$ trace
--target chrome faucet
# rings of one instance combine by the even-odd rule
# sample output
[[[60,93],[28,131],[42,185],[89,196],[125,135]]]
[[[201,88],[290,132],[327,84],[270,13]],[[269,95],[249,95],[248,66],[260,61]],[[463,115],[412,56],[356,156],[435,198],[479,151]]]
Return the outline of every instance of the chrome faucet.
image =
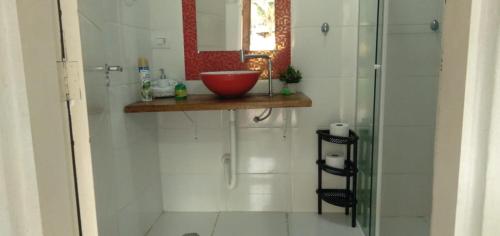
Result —
[[[243,63],[248,59],[259,58],[266,59],[268,62],[268,96],[271,97],[273,96],[272,83],[272,60],[270,56],[265,54],[246,54],[245,55],[244,50],[240,50],[240,55],[242,64]],[[258,123],[265,120],[270,117],[272,112],[272,108],[268,108],[263,111],[263,113],[258,116],[255,116],[253,120],[256,123]]]
[[[272,60],[270,56],[265,54],[245,54],[244,50],[240,50],[240,55],[241,61],[242,63],[249,59],[258,58],[266,59],[268,62],[268,94],[271,98],[273,96],[272,89]]]

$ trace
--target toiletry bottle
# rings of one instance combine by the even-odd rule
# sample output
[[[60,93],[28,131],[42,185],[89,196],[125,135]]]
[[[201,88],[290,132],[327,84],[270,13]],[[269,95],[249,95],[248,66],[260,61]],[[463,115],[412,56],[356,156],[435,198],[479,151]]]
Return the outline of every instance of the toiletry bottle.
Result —
[[[144,102],[149,102],[153,100],[153,91],[152,84],[151,80],[147,79],[145,79],[141,81],[141,89],[140,87],[141,100]]]
[[[152,83],[150,73],[148,62],[149,61],[145,58],[139,58],[138,61],[138,65],[140,85],[140,90],[141,100],[145,102],[152,101],[153,99]]]
[[[187,90],[186,86],[182,83],[178,83],[175,87],[175,99],[178,100],[183,100],[187,99]]]
[[[142,57],[141,56],[138,60],[138,65],[139,79],[141,80],[146,79],[150,79],[150,71],[148,61],[146,58]]]

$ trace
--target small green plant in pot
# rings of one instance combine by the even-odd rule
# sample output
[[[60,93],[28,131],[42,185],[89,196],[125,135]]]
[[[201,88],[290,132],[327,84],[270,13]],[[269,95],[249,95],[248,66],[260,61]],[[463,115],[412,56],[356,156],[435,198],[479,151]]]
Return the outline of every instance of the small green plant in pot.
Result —
[[[300,71],[296,69],[292,66],[288,66],[288,67],[285,71],[280,74],[280,79],[284,84],[283,89],[282,87],[281,93],[284,95],[291,95],[297,92],[297,85],[302,79],[302,75]]]

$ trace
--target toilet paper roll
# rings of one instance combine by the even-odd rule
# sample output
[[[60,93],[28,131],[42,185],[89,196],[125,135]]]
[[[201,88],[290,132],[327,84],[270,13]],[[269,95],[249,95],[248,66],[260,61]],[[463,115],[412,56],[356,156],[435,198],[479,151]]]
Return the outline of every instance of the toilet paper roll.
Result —
[[[344,169],[345,163],[345,159],[346,161],[345,155],[341,154],[337,154],[335,153],[333,154],[326,154],[325,157],[325,162],[328,166],[340,169]]]
[[[345,123],[334,123],[330,125],[330,134],[336,136],[345,137],[349,137],[349,124]]]

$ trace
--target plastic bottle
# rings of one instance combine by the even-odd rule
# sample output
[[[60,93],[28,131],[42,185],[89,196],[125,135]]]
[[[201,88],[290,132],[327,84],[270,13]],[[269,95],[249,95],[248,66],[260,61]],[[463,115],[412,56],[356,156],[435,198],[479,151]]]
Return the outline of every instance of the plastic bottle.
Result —
[[[147,59],[143,57],[140,57],[138,60],[138,64],[139,78],[140,80],[147,79],[151,79],[150,73],[149,64]]]
[[[145,102],[148,102],[153,100],[153,93],[152,84],[149,66],[148,61],[146,58],[140,57],[138,60],[138,66],[140,85],[140,90],[141,100]]]
[[[183,100],[187,99],[187,90],[186,86],[182,83],[178,83],[175,87],[175,99],[178,100]]]
[[[169,80],[168,80],[164,70],[162,67],[160,70],[160,75],[159,79],[157,83],[159,87],[164,88],[168,87],[169,85]]]

